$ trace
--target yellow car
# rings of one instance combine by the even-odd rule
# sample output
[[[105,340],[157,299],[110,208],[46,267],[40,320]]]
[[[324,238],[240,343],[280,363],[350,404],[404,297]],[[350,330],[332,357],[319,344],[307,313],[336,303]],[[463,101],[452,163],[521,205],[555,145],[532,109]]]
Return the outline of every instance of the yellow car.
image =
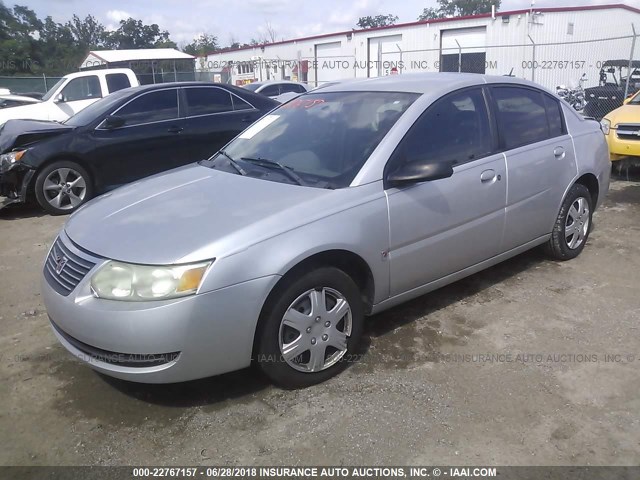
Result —
[[[620,160],[627,157],[640,157],[640,91],[633,96],[626,99],[623,105],[609,113],[602,119],[601,123],[602,129],[606,137],[610,153],[611,161]]]

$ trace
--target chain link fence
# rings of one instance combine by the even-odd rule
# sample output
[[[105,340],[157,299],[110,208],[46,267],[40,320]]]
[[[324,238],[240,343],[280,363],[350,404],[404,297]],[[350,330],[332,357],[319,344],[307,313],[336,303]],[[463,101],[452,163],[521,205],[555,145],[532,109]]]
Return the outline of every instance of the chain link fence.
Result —
[[[530,80],[562,95],[578,110],[587,116],[601,118],[612,110],[622,105],[625,98],[640,90],[640,56],[639,33],[632,25],[628,32],[622,32],[615,36],[600,36],[594,31],[591,39],[562,42],[537,42],[531,34],[521,43],[508,45],[466,46],[457,41],[457,47],[419,50],[403,50],[398,46],[398,51],[384,52],[380,55],[383,68],[397,74],[428,71],[437,72],[462,72],[512,76]]]

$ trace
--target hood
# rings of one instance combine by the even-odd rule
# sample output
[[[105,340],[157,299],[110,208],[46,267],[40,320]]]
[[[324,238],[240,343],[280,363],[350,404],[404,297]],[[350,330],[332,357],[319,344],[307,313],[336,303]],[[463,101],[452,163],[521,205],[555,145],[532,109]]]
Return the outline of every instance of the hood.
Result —
[[[621,123],[625,124],[628,123],[636,124],[640,124],[640,105],[635,105],[627,104],[614,110],[606,115],[605,118],[611,121],[612,128]]]
[[[8,120],[0,129],[0,153],[5,153],[16,147],[26,145],[73,130],[75,128],[55,122],[38,120]]]
[[[77,245],[99,256],[127,262],[145,264],[168,264],[207,260],[241,251],[258,242],[313,220],[344,204],[344,192],[351,189],[331,190],[300,186],[270,181],[218,171],[198,164],[192,164],[133,183],[97,198],[71,215],[65,227],[66,233]]]

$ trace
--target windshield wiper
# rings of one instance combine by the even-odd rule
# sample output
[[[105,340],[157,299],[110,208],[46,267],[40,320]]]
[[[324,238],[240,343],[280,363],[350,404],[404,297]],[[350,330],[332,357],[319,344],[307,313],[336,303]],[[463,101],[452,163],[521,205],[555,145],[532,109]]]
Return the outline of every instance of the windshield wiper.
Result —
[[[229,155],[223,150],[220,150],[218,153],[224,156],[228,159],[230,164],[235,168],[240,175],[245,176],[247,175],[247,172]]]
[[[298,185],[303,186],[307,186],[307,183],[299,176],[295,172],[292,168],[284,165],[279,162],[272,160],[260,158],[241,157],[241,160],[256,164],[268,168],[272,168],[274,167],[282,171],[286,176],[295,181]]]

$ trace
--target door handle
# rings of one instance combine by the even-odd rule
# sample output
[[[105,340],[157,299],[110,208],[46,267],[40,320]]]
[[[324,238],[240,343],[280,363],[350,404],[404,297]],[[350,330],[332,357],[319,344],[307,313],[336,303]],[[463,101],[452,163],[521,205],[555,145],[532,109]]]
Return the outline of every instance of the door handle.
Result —
[[[167,129],[167,132],[172,133],[179,133],[183,131],[183,128],[181,127],[176,126],[172,126]]]
[[[491,181],[495,179],[496,178],[496,174],[495,170],[491,169],[489,169],[482,172],[480,178],[482,183],[486,183]]]
[[[553,153],[556,158],[564,158],[565,154],[565,152],[564,148],[559,146],[555,148]]]

